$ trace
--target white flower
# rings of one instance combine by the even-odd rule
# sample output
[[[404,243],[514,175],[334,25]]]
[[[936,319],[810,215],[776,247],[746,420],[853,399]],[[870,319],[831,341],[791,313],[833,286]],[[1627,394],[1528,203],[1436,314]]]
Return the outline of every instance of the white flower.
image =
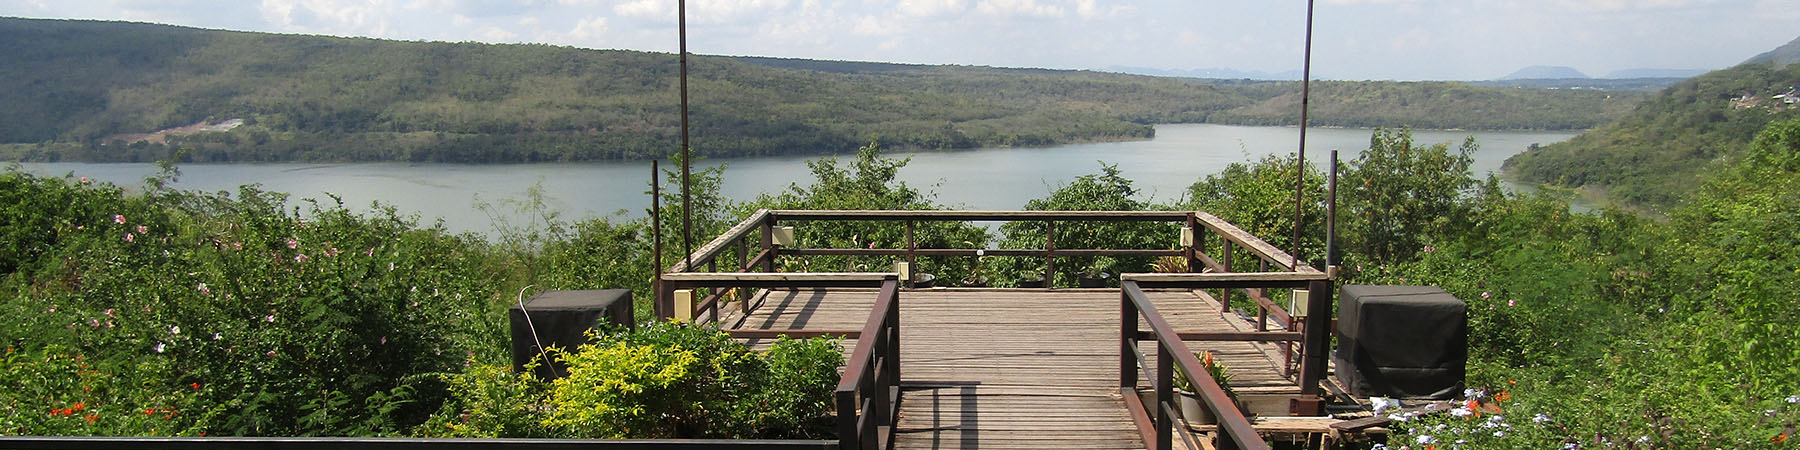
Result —
[[[1651,438],[1646,435],[1644,435],[1639,437],[1635,442],[1641,444],[1649,442]]]
[[[180,334],[180,330],[179,326],[170,326],[170,331],[172,335],[178,335]]]
[[[1451,410],[1450,414],[1457,417],[1466,417],[1472,415],[1473,411],[1465,407],[1458,407],[1458,408]]]
[[[164,343],[159,342],[155,345],[154,349],[157,353],[161,353],[165,352],[165,347],[166,347]]]
[[[219,340],[222,338],[222,334],[218,332],[214,332],[212,336],[212,340]]]
[[[1419,435],[1414,441],[1418,444],[1432,444],[1438,441],[1433,436],[1427,435]]]
[[[1579,445],[1575,443],[1566,443],[1562,448],[1565,450],[1574,450],[1579,448]]]
[[[1386,397],[1371,397],[1370,400],[1373,410],[1376,413],[1392,408],[1396,409],[1400,407],[1399,401]]]
[[[1800,395],[1792,395],[1794,396],[1789,396],[1785,398],[1786,402],[1791,404],[1800,403]]]
[[[1477,399],[1481,398],[1485,396],[1485,392],[1481,390],[1477,389],[1470,388],[1464,390],[1464,397],[1470,399]]]
[[[1506,434],[1504,430],[1498,430],[1493,432],[1493,436],[1496,437],[1505,437]]]
[[[1531,419],[1535,423],[1541,423],[1546,422],[1552,419],[1548,416],[1542,413],[1538,413]]]

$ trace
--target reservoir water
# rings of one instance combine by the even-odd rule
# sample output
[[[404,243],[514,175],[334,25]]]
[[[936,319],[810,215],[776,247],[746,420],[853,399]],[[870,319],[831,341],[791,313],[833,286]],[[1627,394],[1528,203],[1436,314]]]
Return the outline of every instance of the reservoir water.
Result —
[[[239,185],[259,184],[266,190],[291,193],[293,199],[310,198],[328,201],[327,193],[338,196],[349,206],[364,210],[374,201],[418,215],[426,225],[441,218],[450,231],[488,233],[497,219],[520,225],[525,219],[505,203],[522,199],[533,186],[541,186],[548,204],[569,219],[612,216],[643,217],[648,207],[649,161],[583,163],[476,165],[383,163],[328,164],[185,164],[176,189],[235,192]],[[1180,198],[1190,184],[1231,164],[1273,154],[1291,154],[1298,145],[1298,128],[1183,124],[1158,126],[1154,140],[1070,145],[1042,148],[995,148],[960,151],[890,153],[890,157],[911,157],[911,162],[900,170],[899,178],[916,189],[934,193],[939,203],[966,209],[1021,209],[1027,200],[1042,197],[1078,176],[1100,172],[1101,161],[1118,167],[1138,187],[1141,199],[1162,202]],[[818,156],[700,159],[695,166],[727,165],[723,189],[728,197],[739,200],[813,182],[805,162]],[[1497,170],[1506,158],[1532,145],[1559,142],[1578,134],[1573,131],[1530,132],[1414,130],[1415,144],[1450,142],[1453,147],[1472,135],[1480,145],[1472,168],[1478,176]],[[49,177],[70,174],[136,187],[156,169],[149,164],[28,163],[24,170]],[[1368,146],[1372,130],[1349,128],[1308,129],[1308,160],[1323,162],[1335,148],[1346,162]],[[483,203],[500,205],[486,210],[476,205]]]

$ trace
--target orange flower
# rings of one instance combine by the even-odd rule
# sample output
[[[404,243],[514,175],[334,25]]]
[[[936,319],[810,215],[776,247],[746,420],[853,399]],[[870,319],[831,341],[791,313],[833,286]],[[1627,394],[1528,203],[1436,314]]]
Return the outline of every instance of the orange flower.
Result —
[[[1788,432],[1783,432],[1771,438],[1771,442],[1780,443],[1787,441]]]
[[[1497,394],[1493,397],[1497,401],[1504,402],[1510,400],[1510,395],[1508,391],[1502,391]]]
[[[143,410],[143,414],[148,415],[154,415],[155,413],[155,409],[151,408],[146,408],[148,409]]]
[[[79,412],[85,410],[86,406],[84,402],[77,402],[72,405],[71,410],[73,412]]]
[[[83,417],[86,419],[87,424],[91,425],[95,423],[97,419],[98,415],[97,413],[90,413]]]

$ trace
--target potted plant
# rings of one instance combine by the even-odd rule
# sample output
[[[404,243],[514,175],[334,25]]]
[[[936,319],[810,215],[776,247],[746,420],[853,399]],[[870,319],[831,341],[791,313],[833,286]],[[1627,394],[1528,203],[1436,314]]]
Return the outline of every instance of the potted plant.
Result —
[[[1017,287],[1022,288],[1043,287],[1044,283],[1044,277],[1040,275],[1032,273],[1021,274],[1017,281]]]
[[[1195,389],[1186,377],[1178,375],[1173,382],[1173,387],[1177,395],[1177,402],[1182,417],[1192,424],[1217,424],[1217,418],[1202,403]],[[1227,366],[1217,360],[1211,351],[1203,351],[1195,353],[1196,358],[1200,359],[1207,376],[1211,377],[1224,391],[1228,397],[1232,399],[1233,406],[1237,405],[1237,397],[1229,385],[1231,377]]]
[[[969,275],[963,279],[961,285],[964,287],[987,287],[990,280],[985,274],[982,268],[983,251],[978,250],[974,262],[971,267]],[[970,243],[966,240],[965,243]]]
[[[1112,277],[1111,270],[1117,261],[1112,258],[1103,256],[1095,258],[1078,276],[1077,283],[1078,287],[1085,288],[1102,288],[1107,287],[1109,281]]]
[[[929,288],[933,287],[936,279],[935,275],[928,273],[917,273],[913,282],[913,287],[921,289]]]

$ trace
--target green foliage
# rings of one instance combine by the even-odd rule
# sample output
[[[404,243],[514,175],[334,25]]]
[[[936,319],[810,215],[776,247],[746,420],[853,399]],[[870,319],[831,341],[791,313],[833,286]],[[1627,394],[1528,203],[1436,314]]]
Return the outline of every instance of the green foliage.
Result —
[[[872,143],[861,148],[853,161],[846,164],[834,158],[823,158],[807,162],[815,180],[808,186],[793,185],[779,194],[764,194],[738,208],[744,216],[758,209],[875,210],[933,210],[942,208],[929,193],[918,191],[895,177],[910,159],[882,158],[880,145]],[[906,225],[897,222],[846,221],[794,222],[799,246],[805,248],[906,248]],[[915,222],[914,237],[919,248],[979,248],[989,240],[986,231],[970,224],[959,222]],[[828,256],[789,260],[798,269],[817,271],[884,271],[891,266],[891,258],[867,257],[833,257]],[[964,275],[971,269],[967,260],[959,258],[923,258],[917,270],[947,279]]]
[[[1413,145],[1410,131],[1377,129],[1371,139],[1370,147],[1359,155],[1343,174],[1345,217],[1350,220],[1346,228],[1353,234],[1350,250],[1378,265],[1408,259],[1422,248],[1425,236],[1438,235],[1466,225],[1459,223],[1471,207],[1467,201],[1469,192],[1475,185],[1469,168],[1477,143],[1470,137],[1452,155],[1447,143],[1420,148]]]
[[[635,332],[596,333],[593,342],[555,354],[568,368],[567,376],[545,383],[502,366],[472,365],[461,373],[445,375],[451,387],[451,401],[414,433],[428,436],[610,438],[822,438],[831,436],[831,401],[843,360],[842,349],[834,339],[778,340],[762,355],[715,329],[652,321]]]
[[[1569,140],[1509,157],[1505,170],[1523,180],[1572,187],[1583,187],[1606,192],[1609,198],[1630,206],[1666,212],[1703,180],[1705,171],[1729,165],[1715,163],[1740,158],[1745,145],[1768,124],[1800,117],[1800,107],[1770,97],[1788,92],[1800,83],[1800,64],[1781,67],[1765,63],[1746,64],[1696,77],[1673,86],[1644,101],[1624,117]]]
[[[1302,243],[1299,256],[1307,261],[1322,260],[1324,252],[1324,225],[1325,175],[1311,165],[1300,169],[1292,156],[1270,155],[1256,161],[1233,163],[1218,173],[1208,175],[1188,187],[1186,208],[1207,211],[1286,251],[1293,252],[1293,233],[1295,229],[1294,193],[1296,173],[1305,174],[1301,186],[1306,207],[1301,209],[1300,226]],[[1217,240],[1210,242],[1206,251],[1216,254],[1222,251]],[[1253,261],[1245,261],[1237,270],[1254,270]]]
[[[1137,193],[1131,180],[1124,178],[1116,167],[1101,162],[1101,173],[1083,175],[1054,191],[1048,197],[1027,201],[1024,209],[1040,211],[1136,211],[1156,209],[1151,203],[1133,198]],[[1080,222],[1070,221],[1057,223],[1054,228],[1055,247],[1074,249],[1161,249],[1170,247],[1178,226],[1172,223],[1123,221],[1111,222]],[[1041,260],[1034,258],[996,258],[993,267],[1002,284],[1011,283],[1021,275],[1052,276],[1055,285],[1071,287],[1076,285],[1077,278],[1088,272],[1111,271],[1117,273],[1148,272],[1152,258],[1139,256],[1111,258],[1085,257],[1060,258],[1054,274],[1043,274]],[[1020,221],[1003,224],[1000,229],[1004,237],[999,244],[1001,248],[1043,249],[1050,232],[1046,223]]]

